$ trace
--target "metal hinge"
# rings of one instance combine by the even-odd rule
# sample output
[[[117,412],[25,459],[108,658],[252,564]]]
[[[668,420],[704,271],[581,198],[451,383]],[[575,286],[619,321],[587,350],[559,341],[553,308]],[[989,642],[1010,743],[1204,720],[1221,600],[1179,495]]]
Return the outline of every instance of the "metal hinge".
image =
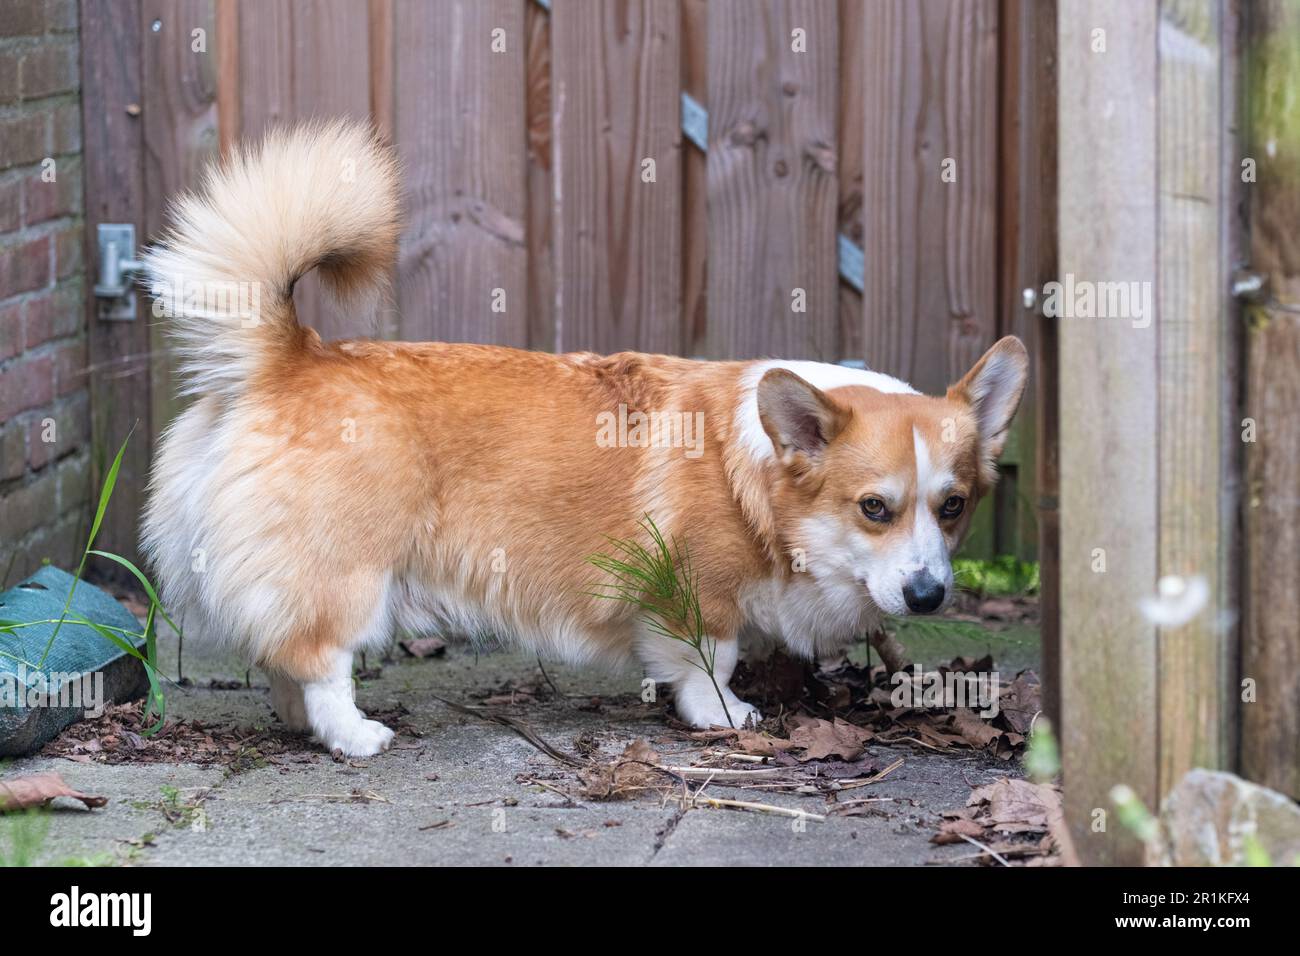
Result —
[[[129,223],[100,223],[97,230],[99,262],[98,280],[94,287],[94,294],[99,301],[98,312],[100,320],[115,321],[134,321],[136,316],[136,297],[132,278],[143,270],[144,264],[135,258],[135,227]]]

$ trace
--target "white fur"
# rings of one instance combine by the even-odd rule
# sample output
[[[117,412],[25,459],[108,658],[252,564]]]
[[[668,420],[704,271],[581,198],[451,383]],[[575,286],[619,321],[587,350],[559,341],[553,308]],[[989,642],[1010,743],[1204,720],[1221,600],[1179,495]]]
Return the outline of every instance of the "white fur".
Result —
[[[797,360],[766,360],[752,363],[744,372],[741,383],[739,405],[737,409],[736,428],[739,440],[755,460],[762,461],[775,459],[776,455],[774,447],[760,420],[755,392],[758,383],[765,373],[774,368],[781,368],[792,372],[822,391],[849,386],[860,386],[891,394],[917,394],[916,390],[906,383],[882,373],[827,363]]]
[[[307,720],[318,740],[331,752],[338,751],[347,756],[372,756],[388,748],[395,733],[378,721],[370,720],[355,706],[352,673],[352,654],[349,650],[336,653],[331,673],[323,679],[306,684],[303,688],[303,699]]]
[[[737,665],[739,649],[737,640],[719,641],[713,644],[713,681],[702,667],[703,662],[694,647],[642,628],[635,639],[637,653],[644,666],[646,675],[655,681],[669,683],[673,689],[675,707],[679,718],[695,727],[728,726],[742,727],[748,722],[755,725],[762,719],[758,709],[741,700],[727,686]],[[720,688],[723,700],[717,696]]]

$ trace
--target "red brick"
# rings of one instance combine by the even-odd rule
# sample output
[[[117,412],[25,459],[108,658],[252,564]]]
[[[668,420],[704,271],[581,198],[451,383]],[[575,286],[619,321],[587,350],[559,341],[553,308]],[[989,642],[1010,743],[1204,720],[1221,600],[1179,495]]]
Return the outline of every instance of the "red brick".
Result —
[[[51,355],[37,356],[22,356],[14,361],[0,378],[0,420],[7,420],[22,411],[48,404],[54,396],[54,361]]]
[[[11,480],[22,475],[24,471],[25,453],[24,437],[25,431],[21,423],[13,422],[0,427],[0,480]]]
[[[50,244],[47,236],[25,242],[13,243],[0,250],[0,299],[49,285],[50,273],[49,252]]]
[[[23,326],[23,345],[29,350],[50,340],[71,335],[79,331],[83,323],[81,311],[80,284],[73,282],[29,299],[26,303]]]
[[[45,31],[47,22],[45,0],[5,0],[0,6],[0,37],[9,37],[38,35]]]
[[[46,414],[39,414],[30,418],[28,423],[27,450],[27,462],[33,470],[39,470],[51,459],[53,446],[42,441],[44,428],[43,419],[50,417]],[[57,437],[57,419],[55,433]]]
[[[39,47],[25,55],[20,64],[20,85],[21,95],[24,100],[31,100],[75,90],[78,85],[78,66],[76,56],[76,48],[73,44],[61,43]]]
[[[45,21],[47,29],[52,32],[65,32],[76,31],[78,27],[78,13],[76,0],[46,0],[45,9]]]
[[[86,343],[84,339],[58,347],[54,354],[54,387],[57,394],[61,396],[70,394],[86,386],[87,372],[87,360]]]
[[[55,161],[52,170],[55,180],[47,182],[44,177],[45,173],[43,167],[23,180],[24,221],[28,226],[59,217],[74,214],[80,211],[81,165],[79,159],[69,158]]]
[[[17,302],[0,308],[0,361],[10,358],[22,350],[23,346],[23,325],[20,315],[23,306]]]
[[[47,113],[35,113],[0,121],[0,169],[8,168],[16,165],[26,165],[37,161],[46,155],[46,139]]]
[[[73,102],[59,107],[53,114],[51,139],[52,151],[55,155],[80,151],[82,142],[82,117],[79,103]]]
[[[55,235],[56,275],[59,280],[65,279],[81,271],[84,256],[82,227],[78,225],[61,231]]]
[[[41,525],[56,517],[57,505],[57,476],[51,471],[37,477],[33,480],[7,493],[4,499],[4,507],[0,509],[0,540],[7,542],[16,542]]]
[[[0,103],[8,103],[16,101],[19,96],[19,68],[20,56],[15,53],[0,53]]]
[[[16,178],[0,185],[0,233],[13,231],[19,227],[21,219],[21,208],[22,180]]]

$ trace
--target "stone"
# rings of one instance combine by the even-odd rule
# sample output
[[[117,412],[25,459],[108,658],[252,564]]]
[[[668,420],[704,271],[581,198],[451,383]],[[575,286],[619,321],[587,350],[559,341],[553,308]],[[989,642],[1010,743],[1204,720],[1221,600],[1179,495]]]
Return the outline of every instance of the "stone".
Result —
[[[48,623],[0,633],[0,757],[32,753],[73,722],[98,713],[109,701],[122,702],[144,695],[149,685],[143,664],[89,626],[64,622],[47,655],[43,654],[55,626]],[[0,596],[0,621],[15,622],[43,621],[60,618],[74,576],[48,565]],[[77,584],[70,610],[100,625],[137,632],[143,628],[134,616],[108,594],[83,581]],[[142,638],[133,643],[143,648]]]
[[[1148,863],[1165,866],[1240,866],[1266,860],[1274,866],[1300,866],[1300,806],[1283,794],[1249,782],[1231,773],[1197,768],[1187,773],[1167,796],[1160,811],[1158,837],[1148,848]]]

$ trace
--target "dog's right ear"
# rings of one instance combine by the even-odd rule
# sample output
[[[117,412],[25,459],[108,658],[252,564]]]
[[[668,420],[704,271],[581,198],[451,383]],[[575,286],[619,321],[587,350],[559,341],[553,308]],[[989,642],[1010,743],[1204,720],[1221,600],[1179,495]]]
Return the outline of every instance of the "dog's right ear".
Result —
[[[789,467],[802,460],[811,465],[819,462],[827,446],[843,429],[851,416],[851,412],[837,405],[823,392],[787,369],[773,368],[766,372],[757,385],[756,396],[759,418],[781,461]]]

